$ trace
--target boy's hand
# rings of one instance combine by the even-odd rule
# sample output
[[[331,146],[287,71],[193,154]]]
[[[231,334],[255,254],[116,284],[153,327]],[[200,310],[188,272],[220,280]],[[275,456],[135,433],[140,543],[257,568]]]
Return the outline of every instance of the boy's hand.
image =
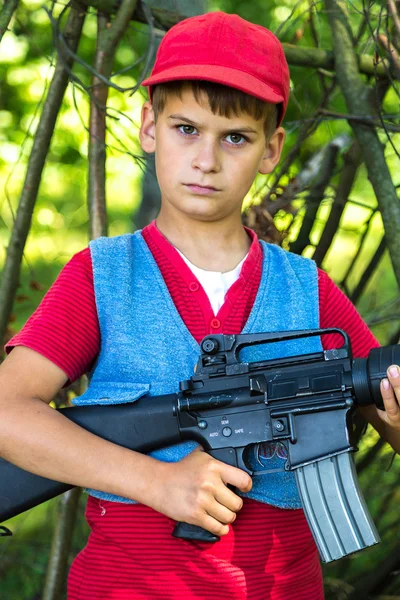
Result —
[[[377,409],[377,413],[384,423],[396,431],[400,431],[400,371],[398,365],[391,365],[387,371],[387,380],[386,378],[381,381],[381,392],[385,408],[385,411]]]
[[[228,488],[228,484],[248,493],[252,486],[252,481],[249,475],[242,470],[226,464],[211,457],[199,447],[182,460],[176,463],[162,463],[160,483],[157,487],[155,500],[151,506],[156,510],[175,520],[197,525],[219,536],[227,535],[229,526],[236,518],[236,513],[243,507],[243,500]]]

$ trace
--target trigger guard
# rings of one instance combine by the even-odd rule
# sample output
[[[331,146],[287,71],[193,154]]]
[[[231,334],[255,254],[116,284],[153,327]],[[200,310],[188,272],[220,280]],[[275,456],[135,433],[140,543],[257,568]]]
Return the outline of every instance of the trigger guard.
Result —
[[[244,459],[244,453],[246,449],[246,447],[235,448],[236,453],[237,467],[249,474],[252,477],[254,473],[253,470],[249,468]]]
[[[209,450],[208,453],[215,458],[229,465],[234,466],[243,470],[251,476],[253,475],[253,472],[246,463],[243,456],[246,449],[246,447],[242,447],[236,448],[229,447],[225,448]]]

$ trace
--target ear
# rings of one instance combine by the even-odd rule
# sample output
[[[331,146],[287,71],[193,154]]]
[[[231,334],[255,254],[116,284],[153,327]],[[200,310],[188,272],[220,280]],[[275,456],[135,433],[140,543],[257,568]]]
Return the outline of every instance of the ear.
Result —
[[[285,139],[286,135],[285,131],[282,127],[278,127],[275,131],[271,137],[266,147],[266,151],[261,161],[259,172],[262,174],[266,174],[271,173],[279,162]]]
[[[155,152],[155,125],[154,112],[151,103],[147,100],[142,107],[141,118],[141,124],[139,132],[139,138],[142,149],[147,153],[151,153]]]

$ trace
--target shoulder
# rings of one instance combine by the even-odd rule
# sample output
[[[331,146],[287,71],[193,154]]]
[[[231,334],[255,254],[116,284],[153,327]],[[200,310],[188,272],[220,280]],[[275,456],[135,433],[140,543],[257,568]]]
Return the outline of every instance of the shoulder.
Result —
[[[334,327],[346,331],[350,339],[354,357],[361,358],[367,357],[371,348],[378,347],[379,343],[370,330],[350,300],[331,279],[328,274],[318,268],[318,278],[320,302],[320,328],[330,328]],[[325,349],[342,346],[342,341],[341,337],[334,334],[323,335],[323,344]]]
[[[98,249],[106,251],[110,251],[116,248],[131,246],[133,242],[141,237],[141,233],[142,232],[138,231],[133,234],[131,233],[127,233],[122,235],[111,237],[107,237],[103,236],[91,241],[89,244],[89,248],[92,253],[94,249]]]
[[[122,265],[125,262],[122,260],[125,256],[127,260],[131,260],[134,254],[138,252],[144,243],[140,230],[133,234],[129,233],[118,236],[110,237],[100,237],[90,242],[89,246],[90,252],[94,267],[95,273],[101,264],[102,269],[109,270]]]
[[[70,381],[74,381],[82,374],[89,371],[100,347],[100,335],[95,302],[91,256],[88,247],[73,256],[64,267],[56,280],[47,292],[40,304],[21,330],[8,343],[6,348],[7,354],[16,346],[25,346],[43,355],[62,369],[67,375]]]
[[[265,242],[262,240],[259,241],[263,249],[264,256],[272,255],[282,260],[286,261],[294,266],[304,266],[302,265],[311,266],[316,269],[315,262],[311,259],[307,258],[284,249],[278,245]]]
[[[290,280],[296,279],[300,282],[302,286],[307,285],[311,282],[315,283],[312,291],[316,291],[318,283],[317,274],[317,267],[315,262],[311,259],[290,252],[276,245],[260,241],[263,250],[264,260],[264,269],[271,269],[275,274],[284,275]]]
[[[91,248],[87,247],[73,255],[63,268],[62,271],[69,270],[74,270],[90,273],[92,269],[92,261],[91,256],[90,249]]]

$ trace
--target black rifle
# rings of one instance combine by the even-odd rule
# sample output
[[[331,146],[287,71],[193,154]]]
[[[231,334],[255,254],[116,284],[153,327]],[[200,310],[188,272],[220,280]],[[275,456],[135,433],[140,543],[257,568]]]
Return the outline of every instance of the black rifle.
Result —
[[[356,449],[351,441],[353,412],[355,405],[373,404],[383,409],[379,383],[386,375],[386,367],[400,362],[400,346],[389,346],[371,350],[368,359],[352,359],[349,338],[341,329],[314,330],[252,334],[207,336],[201,343],[201,354],[193,377],[180,383],[180,392],[156,397],[145,397],[132,403],[117,405],[78,407],[62,409],[62,413],[77,424],[107,440],[143,453],[187,440],[197,441],[212,457],[256,475],[249,466],[249,451],[254,449],[254,443],[282,442],[288,452],[284,470],[294,471],[299,493],[307,519],[323,561],[329,562],[379,542],[379,538],[358,485],[352,455]],[[74,486],[53,481],[30,473],[0,458],[0,523],[68,490]],[[341,348],[288,358],[246,363],[239,360],[239,352],[247,346],[339,333],[345,341]],[[176,537],[206,541],[218,541],[217,537],[200,527],[179,523],[173,532]],[[3,527],[4,534],[10,533]]]

